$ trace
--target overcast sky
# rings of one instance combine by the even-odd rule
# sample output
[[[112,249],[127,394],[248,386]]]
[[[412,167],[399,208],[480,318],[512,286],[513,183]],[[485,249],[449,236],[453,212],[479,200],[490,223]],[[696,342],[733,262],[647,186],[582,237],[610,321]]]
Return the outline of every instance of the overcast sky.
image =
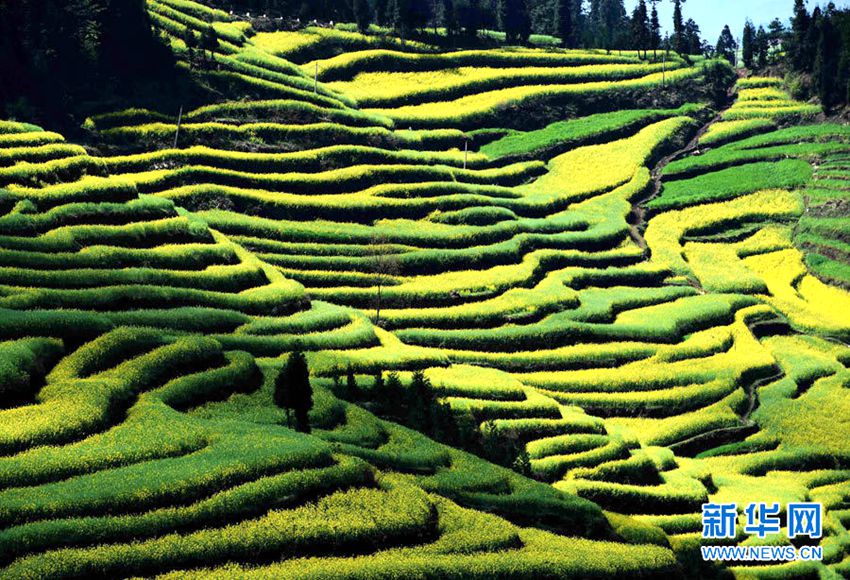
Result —
[[[756,26],[760,24],[766,25],[775,17],[779,17],[786,25],[793,8],[793,0],[687,0],[683,6],[684,19],[693,18],[700,27],[703,37],[714,45],[725,23],[729,25],[735,37],[740,37],[745,20],[748,16]],[[662,26],[667,30],[672,29],[672,0],[661,0],[658,7]],[[626,9],[630,14],[638,0],[625,0]],[[850,0],[833,0],[837,7],[850,7]],[[817,3],[813,0],[808,0],[807,5],[810,12]],[[825,6],[828,0],[820,3]]]

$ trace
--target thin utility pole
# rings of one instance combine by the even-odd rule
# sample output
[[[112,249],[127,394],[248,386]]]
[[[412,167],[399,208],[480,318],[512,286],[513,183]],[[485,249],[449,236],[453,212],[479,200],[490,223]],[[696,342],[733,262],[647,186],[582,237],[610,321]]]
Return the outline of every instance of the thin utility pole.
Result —
[[[468,149],[468,139],[464,139],[464,160],[463,169],[465,170],[467,169]]]
[[[181,106],[179,111],[176,130],[174,141],[173,148],[177,148],[179,133],[182,120],[183,107]]]

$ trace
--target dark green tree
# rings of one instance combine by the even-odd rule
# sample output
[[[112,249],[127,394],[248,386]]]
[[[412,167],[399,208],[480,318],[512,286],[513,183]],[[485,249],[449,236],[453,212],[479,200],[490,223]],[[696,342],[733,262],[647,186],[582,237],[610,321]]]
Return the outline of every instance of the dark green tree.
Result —
[[[705,63],[702,68],[704,83],[714,104],[718,109],[726,106],[729,94],[729,90],[733,85],[737,77],[733,69],[726,63],[713,60]]]
[[[347,369],[345,386],[343,398],[349,401],[356,401],[359,397],[359,389],[354,372],[353,368],[350,364]]]
[[[756,44],[756,31],[754,26],[751,21],[747,19],[744,26],[742,36],[742,59],[745,68],[752,69],[754,68]]]
[[[201,34],[200,47],[204,54],[205,58],[207,58],[206,53],[209,52],[209,60],[214,60],[214,54],[219,46],[219,41],[218,36],[214,28],[210,24],[204,28]]]
[[[758,27],[755,38],[755,68],[762,69],[767,66],[770,50],[770,42],[768,34],[762,25]]]
[[[724,58],[734,67],[736,64],[736,53],[738,46],[734,38],[728,25],[725,25],[718,39],[716,47],[716,53],[718,57]]]
[[[309,412],[313,407],[312,390],[309,375],[309,370],[306,358],[302,352],[297,351],[290,354],[286,365],[276,378],[273,397],[276,405],[281,408],[286,409],[289,425],[291,426],[291,416],[294,412],[295,420],[295,427],[299,432],[310,433]]]
[[[602,0],[589,0],[589,10],[587,16],[587,23],[588,25],[586,29],[588,45],[600,46],[599,40],[600,28],[602,25],[602,5],[601,7]]]
[[[817,57],[818,46],[822,35],[823,13],[819,5],[815,7],[812,12],[809,26],[807,34],[803,44],[804,61],[803,70],[807,72],[813,72],[814,62]]]
[[[588,45],[604,48],[609,51],[618,48],[623,48],[629,41],[629,31],[628,20],[623,2],[623,0],[591,0],[588,18],[590,25],[588,32]]]
[[[650,46],[652,49],[655,57],[657,57],[657,51],[661,45],[662,40],[661,35],[661,28],[657,8],[657,2],[660,0],[651,0],[652,4],[652,8],[650,18]]]
[[[458,34],[459,28],[458,14],[453,0],[442,0],[442,24],[446,31],[447,36],[451,38]]]
[[[458,426],[456,422],[454,413],[448,403],[437,401],[432,399],[431,408],[431,426],[430,435],[435,439],[451,446],[456,446],[460,444],[460,435]]]
[[[628,19],[623,0],[603,0],[603,14],[606,42],[606,48],[610,49],[620,49],[627,48],[629,34]]]
[[[826,11],[822,14],[817,25],[818,31],[818,41],[812,76],[816,91],[822,104],[827,111],[833,108],[836,103],[843,99],[837,92],[838,87],[836,82],[839,76],[839,70],[841,47],[841,41],[833,22],[832,8],[828,6]]]
[[[353,5],[354,17],[359,31],[362,33],[368,33],[369,27],[373,20],[372,9],[368,0],[354,0]]]
[[[433,20],[434,14],[433,10],[434,6],[430,0],[408,0],[410,25],[414,29],[421,30],[427,27]]]
[[[682,54],[686,52],[685,47],[684,24],[682,9],[682,4],[684,0],[673,0],[674,7],[673,16],[673,48],[677,53]]]
[[[383,372],[379,370],[375,374],[373,380],[371,391],[371,395],[374,400],[379,400],[383,399],[386,395],[386,387],[383,375]]]
[[[164,84],[173,88],[173,55],[153,28],[145,0],[0,0],[0,117],[4,116],[2,109],[8,103],[25,99],[40,118],[57,128],[69,122],[68,111],[77,103],[108,99],[117,95],[128,95],[138,99],[141,86],[163,97],[157,85]]]
[[[631,41],[632,47],[638,51],[644,50],[644,58],[646,58],[648,49],[650,44],[651,33],[648,10],[645,0],[639,0],[632,14],[631,21]]]
[[[412,2],[418,0],[390,0],[387,10],[388,16],[388,23],[403,41],[410,36],[414,28],[414,20],[412,6]]]
[[[399,404],[404,400],[404,389],[400,379],[398,373],[394,372],[389,372],[384,386],[386,394],[385,398],[379,402],[384,414],[399,416]]]
[[[482,25],[482,12],[480,0],[462,0],[462,3],[457,6],[459,26],[463,30],[464,34],[470,37],[476,37]]]
[[[374,0],[373,7],[374,22],[380,26],[387,26],[392,24],[388,15],[389,5],[389,0]]]
[[[696,22],[692,19],[688,19],[684,25],[683,36],[684,40],[683,47],[685,54],[700,54],[702,51],[702,42],[700,29]]]
[[[808,68],[811,51],[809,48],[809,39],[811,23],[811,19],[805,5],[805,0],[794,0],[794,4],[793,15],[791,21],[791,35],[789,39],[787,50],[789,58],[793,68],[797,70],[804,70]]]
[[[778,18],[774,18],[768,26],[768,38],[770,42],[778,43],[785,39],[787,31],[782,21]]]
[[[423,371],[419,370],[414,372],[406,394],[407,424],[417,430],[428,432],[432,428],[431,420],[431,406],[433,402],[433,395],[430,382],[425,375]]]
[[[197,48],[198,44],[198,39],[196,35],[192,30],[192,29],[187,27],[183,35],[183,40],[185,44],[188,49],[192,49]]]
[[[506,467],[516,469],[523,469],[516,463],[524,447],[516,432],[511,433],[502,431],[497,428],[496,423],[492,418],[483,423],[480,427],[483,451],[486,458],[493,462]]]
[[[111,71],[120,71],[126,74],[162,74],[160,68],[163,64],[162,54],[168,52],[168,48],[160,44],[151,33],[151,21],[145,3],[138,0],[97,0],[98,9],[89,14],[98,16],[102,20],[100,42],[100,61],[102,68]]]
[[[836,84],[837,95],[840,102],[846,106],[850,101],[850,54],[846,48],[843,48],[839,59],[838,68],[838,76]]]
[[[397,33],[402,33],[404,28],[403,13],[403,8],[404,0],[389,0],[387,5],[386,14],[386,24],[390,27]]]
[[[506,44],[523,44],[527,43],[530,33],[530,17],[527,5],[526,0],[500,0],[499,7],[499,17],[502,28],[506,35]]]
[[[575,48],[576,44],[576,39],[573,15],[573,0],[558,0],[556,4],[557,10],[557,35],[561,40],[561,44],[566,48]]]
[[[192,67],[196,65],[196,51],[199,41],[195,33],[192,29],[187,27],[182,37],[187,49],[187,58],[189,66]]]

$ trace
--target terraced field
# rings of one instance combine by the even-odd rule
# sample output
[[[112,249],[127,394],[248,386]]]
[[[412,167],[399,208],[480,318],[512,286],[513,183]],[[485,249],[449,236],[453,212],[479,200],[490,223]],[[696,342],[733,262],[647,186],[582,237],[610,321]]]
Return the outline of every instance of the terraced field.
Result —
[[[220,11],[187,0],[148,0],[151,17],[168,33],[175,54],[186,60],[185,32],[212,25],[221,39],[208,68],[192,71],[210,87],[211,101],[177,117],[140,109],[111,112],[88,119],[97,154],[31,124],[0,122],[0,394],[0,577],[668,577],[833,577],[850,575],[850,397],[850,241],[847,237],[850,127],[818,122],[819,108],[793,101],[773,79],[740,80],[732,106],[716,112],[706,104],[706,61],[646,62],[633,53],[529,49],[441,52],[426,45],[323,29],[259,34]],[[824,561],[721,568],[700,561],[701,504],[707,501],[820,501],[825,505]],[[464,433],[454,448],[388,419],[377,375],[396,373],[404,386],[424,377]],[[287,429],[287,414],[272,403],[275,379],[294,350],[306,352],[315,385],[310,435]]]

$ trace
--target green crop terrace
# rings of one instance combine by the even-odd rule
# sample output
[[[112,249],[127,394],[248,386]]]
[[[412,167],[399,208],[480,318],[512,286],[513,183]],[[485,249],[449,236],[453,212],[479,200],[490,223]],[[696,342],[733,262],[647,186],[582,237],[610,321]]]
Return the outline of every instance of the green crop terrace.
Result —
[[[444,52],[428,45],[323,28],[260,34],[227,13],[190,0],[147,0],[150,13],[187,70],[185,32],[213,26],[221,40],[203,77],[219,97],[183,115],[175,148],[176,114],[138,109],[105,112],[85,122],[97,150],[67,143],[62,136],[15,120],[0,125],[0,578],[189,577],[644,578],[835,578],[850,575],[850,250],[848,200],[850,127],[816,122],[819,109],[793,100],[773,79],[743,79],[725,111],[709,108],[705,77],[712,60],[648,62],[636,54],[539,48]],[[726,567],[700,561],[700,504],[709,501],[824,502],[824,561]],[[466,431],[466,444],[451,446],[385,417],[373,376],[394,373],[405,387],[424,375],[438,401]],[[315,386],[310,435],[294,431],[273,401],[274,380],[293,351],[305,351]],[[528,459],[516,470],[493,450],[508,448]],[[351,373],[360,396],[347,398],[339,378]]]

